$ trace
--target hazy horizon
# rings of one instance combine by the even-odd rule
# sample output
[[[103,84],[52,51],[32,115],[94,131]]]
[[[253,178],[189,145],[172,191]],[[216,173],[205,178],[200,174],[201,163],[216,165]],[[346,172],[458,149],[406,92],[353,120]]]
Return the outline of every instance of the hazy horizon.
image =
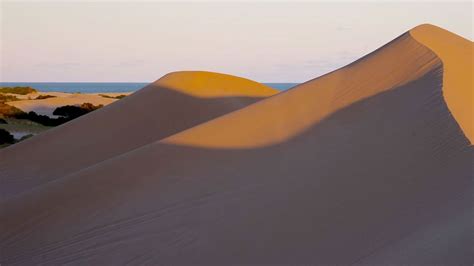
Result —
[[[1,5],[0,82],[151,82],[170,72],[184,70],[205,70],[235,75],[266,83],[300,83],[314,78],[343,66],[371,52],[415,26],[424,23],[434,24],[472,40],[472,2],[442,3],[419,2],[377,3],[373,2],[251,3],[186,3],[146,2],[138,3],[116,2],[85,2],[63,3],[33,2],[14,2],[2,1]]]

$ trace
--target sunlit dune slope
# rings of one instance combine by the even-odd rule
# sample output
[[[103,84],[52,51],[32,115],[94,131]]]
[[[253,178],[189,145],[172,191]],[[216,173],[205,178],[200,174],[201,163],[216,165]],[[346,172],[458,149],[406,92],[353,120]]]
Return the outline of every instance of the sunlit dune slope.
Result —
[[[243,78],[238,78],[234,76],[202,71],[183,71],[181,72],[177,72],[166,75],[159,80],[160,86],[175,90],[184,94],[191,95],[198,98],[233,97],[255,97],[259,98],[263,97],[267,97],[276,93],[275,89],[271,88],[259,83],[253,82]]]
[[[440,60],[428,49],[417,42],[406,33],[395,40],[388,45],[350,65],[314,80],[309,81],[281,94],[244,109],[212,121],[201,126],[170,137],[164,140],[165,143],[197,147],[218,148],[249,148],[266,146],[282,142],[300,134],[316,123],[320,122],[333,113],[349,106],[353,103],[396,88],[411,81],[418,79],[434,68],[441,65]],[[218,128],[220,134],[213,134]],[[244,127],[245,134],[241,134]]]
[[[430,24],[424,24],[413,29],[409,32],[416,40],[430,49],[440,58],[443,63],[443,96],[452,114],[472,144],[474,140],[474,85],[473,81],[474,71],[473,67],[474,57],[474,43],[455,34]]]
[[[0,244],[2,264],[91,264],[95,265],[124,264],[301,264],[336,265],[472,265],[470,220],[472,208],[472,172],[473,148],[445,101],[443,88],[444,62],[432,51],[406,33],[387,45],[346,67],[234,112],[174,135],[164,140],[152,143],[64,177],[1,203]]]
[[[10,147],[0,150],[0,175],[2,179],[1,193],[3,198],[21,192],[65,174],[86,167],[170,135],[208,120],[243,107],[271,95],[276,94],[275,90],[259,83],[242,78],[223,74],[199,71],[187,71],[168,74],[139,91],[111,105]]]
[[[356,65],[352,64],[342,69],[301,85],[296,89],[291,90],[280,96],[268,100],[234,114],[222,118],[220,122],[214,121],[198,128],[168,138],[164,142],[182,145],[221,148],[248,148],[274,144],[285,140],[300,133],[313,124],[323,119],[330,114],[355,102],[385,91],[393,89],[402,84],[418,78],[438,64],[443,64],[443,96],[450,110],[466,136],[472,141],[473,135],[473,100],[472,65],[473,59],[472,55],[473,43],[461,37],[432,25],[425,24],[414,29],[399,38],[383,49],[383,53],[377,53],[377,57],[369,56],[365,57]],[[237,129],[242,127],[242,122],[247,124],[246,132],[243,136]],[[215,127],[221,127],[219,135],[211,134]],[[426,47],[420,47],[420,43]]]

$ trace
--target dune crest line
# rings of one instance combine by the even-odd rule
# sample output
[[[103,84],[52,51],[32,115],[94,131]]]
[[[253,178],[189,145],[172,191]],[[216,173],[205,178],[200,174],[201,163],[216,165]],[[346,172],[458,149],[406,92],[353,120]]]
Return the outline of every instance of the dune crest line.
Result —
[[[474,43],[457,35],[433,25],[426,24],[413,28],[410,32],[414,39],[430,49],[440,58],[444,65],[443,72],[443,95],[450,110],[465,134],[472,144],[474,141],[474,92],[473,75],[474,71],[473,67],[474,57]]]
[[[445,73],[446,64],[429,48],[405,33],[383,47],[345,67],[281,93],[218,116],[182,130],[163,140],[151,138],[135,149],[110,152],[111,156],[94,164],[54,165],[34,165],[45,175],[36,180],[27,169],[10,171],[19,177],[7,179],[5,190],[14,196],[0,202],[2,213],[0,221],[0,263],[8,265],[65,264],[81,265],[164,264],[191,265],[262,264],[371,265],[472,265],[472,196],[474,192],[472,167],[474,149],[450,105],[459,104],[445,98]],[[195,103],[197,98],[178,91],[190,85],[200,89],[208,81],[190,81],[175,79],[173,89],[163,91],[152,85],[131,96],[129,101],[119,102],[77,122],[97,119],[97,124],[119,107],[138,108],[137,114],[146,109],[134,105],[146,100],[150,109],[157,102],[182,107],[177,103]],[[209,106],[214,90],[204,89],[205,94],[191,114]],[[68,155],[68,151],[57,147],[57,156]],[[6,164],[0,160],[1,174],[7,172]],[[101,144],[90,136],[91,147]]]

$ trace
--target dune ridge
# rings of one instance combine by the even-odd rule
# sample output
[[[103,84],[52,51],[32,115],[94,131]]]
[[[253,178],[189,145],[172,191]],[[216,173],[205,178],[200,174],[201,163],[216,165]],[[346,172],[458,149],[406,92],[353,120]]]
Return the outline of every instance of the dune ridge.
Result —
[[[0,151],[0,175],[2,179],[0,190],[3,199],[22,192],[66,174],[121,154],[178,132],[221,115],[235,110],[277,93],[277,91],[262,84],[246,79],[224,74],[201,71],[172,72],[131,95],[108,106],[27,140]]]
[[[297,86],[281,94],[244,109],[175,135],[169,137],[162,141],[169,144],[211,148],[251,148],[277,144],[298,135],[315,123],[321,121],[332,113],[344,108],[353,103],[367,98],[417,79],[437,65],[441,64],[437,57],[429,50],[421,46],[406,33],[389,44],[354,63],[336,71]],[[242,135],[238,129],[245,123],[246,133]],[[211,134],[215,127],[220,127],[220,134]]]
[[[474,140],[474,112],[473,108],[474,104],[473,64],[474,60],[474,43],[457,35],[433,25],[425,24],[410,30],[410,34],[419,42],[427,47],[437,55],[443,63],[444,67],[443,82],[443,95],[451,112],[472,144]]]
[[[3,252],[0,261],[6,264],[227,264],[300,264],[369,265],[378,263],[428,265],[471,265],[472,259],[469,227],[472,208],[472,165],[474,150],[444,97],[445,63],[431,50],[406,33],[385,46],[348,66],[274,96],[181,132],[60,178],[0,204],[5,218],[0,220],[0,248]]]

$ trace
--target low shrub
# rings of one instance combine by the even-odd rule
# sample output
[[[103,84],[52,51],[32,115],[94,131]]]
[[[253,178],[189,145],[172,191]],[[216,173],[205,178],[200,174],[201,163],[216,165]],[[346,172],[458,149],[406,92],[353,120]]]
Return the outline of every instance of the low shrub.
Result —
[[[32,93],[37,92],[37,90],[31,87],[0,87],[0,93],[8,93],[24,95]]]
[[[96,106],[90,103],[84,103],[79,106],[74,106],[70,105],[59,107],[54,110],[53,115],[61,116],[69,119],[73,119],[83,115],[100,108],[104,106],[102,105],[98,105]]]
[[[34,136],[33,134],[30,134],[26,135],[22,137],[18,140],[18,142],[22,141]]]
[[[4,129],[0,129],[0,145],[5,144],[11,144],[15,142],[15,140],[12,134],[11,133]]]
[[[3,103],[0,102],[0,116],[5,117],[15,117],[19,115],[26,114],[23,111],[13,106]]]
[[[103,105],[98,105],[96,106],[90,103],[85,103],[79,106],[63,106],[59,107],[54,110],[53,114],[61,117],[56,118],[52,118],[48,116],[44,115],[40,115],[33,111],[27,113],[20,111],[20,113],[15,113],[12,117],[19,119],[24,119],[32,121],[41,124],[45,126],[57,126],[74,119],[97,109],[103,107]]]
[[[9,102],[7,101],[12,101],[21,100],[16,97],[17,96],[12,95],[8,95],[2,94],[0,92],[0,103]]]
[[[104,105],[98,105],[96,106],[90,103],[85,103],[79,106],[63,106],[59,107],[54,110],[53,114],[61,117],[56,118],[52,118],[48,116],[44,115],[40,115],[33,111],[27,113],[13,106],[7,105],[9,104],[0,103],[0,117],[9,117],[19,119],[29,120],[40,124],[46,126],[57,126],[69,121],[100,108]]]
[[[8,124],[6,120],[2,118],[0,118],[0,124]]]
[[[104,94],[99,94],[99,96],[101,96],[105,98],[117,99],[121,99],[127,96],[125,95],[112,96]]]
[[[51,98],[55,98],[57,96],[49,95],[39,95],[39,96],[35,98],[35,100],[39,100]]]
[[[55,118],[50,118],[49,116],[43,115],[38,115],[35,111],[31,111],[27,113],[24,112],[20,114],[15,115],[15,118],[28,120],[41,124],[45,126],[57,126],[62,124],[70,120],[72,120],[63,117]]]

